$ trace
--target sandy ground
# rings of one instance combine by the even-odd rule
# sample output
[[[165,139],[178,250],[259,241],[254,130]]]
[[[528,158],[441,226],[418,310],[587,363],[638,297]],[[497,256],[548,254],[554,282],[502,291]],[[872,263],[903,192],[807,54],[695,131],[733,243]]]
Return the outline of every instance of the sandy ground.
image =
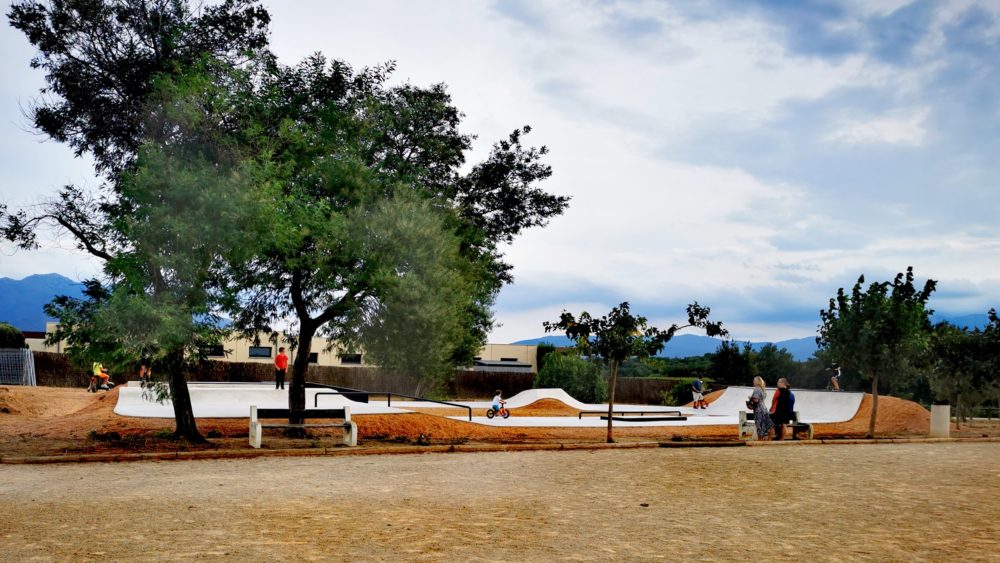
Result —
[[[1000,561],[1000,443],[942,443],[866,445],[504,452],[471,454],[323,457],[287,457],[205,461],[68,464],[36,466],[0,465],[0,550],[5,561],[98,560],[298,561],[303,560],[782,560]]]
[[[0,456],[28,456],[84,453],[147,452],[201,449],[247,449],[247,419],[199,419],[198,429],[212,441],[208,446],[194,446],[169,439],[174,420],[121,417],[113,413],[119,389],[95,394],[72,388],[0,386]],[[604,442],[604,428],[516,428],[491,427],[443,418],[445,414],[464,414],[463,410],[427,409],[422,412],[400,415],[364,415],[354,417],[359,427],[359,443],[366,447],[394,447],[402,444],[551,443]],[[880,397],[877,433],[884,436],[926,436],[929,429],[929,412],[916,404],[891,397]],[[738,437],[735,425],[615,429],[617,441],[734,440]],[[312,430],[310,439],[285,439],[279,430],[267,430],[263,442],[266,449],[336,446],[341,440],[338,431]],[[815,435],[819,438],[864,436],[870,414],[870,397],[865,396],[856,417],[847,423],[815,425]],[[512,416],[576,416],[578,411],[558,401],[546,399],[512,411]],[[966,436],[1000,435],[1000,424],[964,427],[954,434]]]

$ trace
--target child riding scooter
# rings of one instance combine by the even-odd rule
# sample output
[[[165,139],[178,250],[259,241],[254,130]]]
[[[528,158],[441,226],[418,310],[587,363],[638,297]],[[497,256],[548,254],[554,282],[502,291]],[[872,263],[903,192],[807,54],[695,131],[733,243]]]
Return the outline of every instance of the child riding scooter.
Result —
[[[92,366],[92,374],[90,380],[90,384],[86,391],[95,393],[99,390],[110,390],[114,385],[114,383],[110,382],[110,376],[106,368],[99,362],[94,362]]]

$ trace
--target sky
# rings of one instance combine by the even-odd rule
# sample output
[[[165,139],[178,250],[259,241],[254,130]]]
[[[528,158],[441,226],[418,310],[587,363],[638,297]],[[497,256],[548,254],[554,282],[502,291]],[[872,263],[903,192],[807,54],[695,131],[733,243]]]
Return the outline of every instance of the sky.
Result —
[[[272,16],[271,47],[284,64],[295,64],[316,51],[362,68],[396,60],[394,83],[445,84],[464,115],[463,132],[477,136],[468,164],[484,159],[491,145],[522,125],[532,126],[527,144],[548,146],[553,175],[541,187],[572,199],[565,214],[524,234],[504,250],[516,280],[497,299],[492,343],[543,336],[542,321],[556,321],[562,310],[601,316],[623,300],[661,329],[683,320],[686,304],[699,301],[740,340],[771,341],[815,335],[820,311],[840,287],[850,288],[862,273],[868,281],[887,280],[912,265],[918,280],[939,280],[930,306],[943,315],[983,313],[1000,302],[1000,2],[878,0],[849,2],[720,0],[599,2],[585,0],[296,2],[264,1]],[[42,74],[27,67],[34,51],[20,33],[6,25],[0,31],[0,155],[0,200],[13,207],[34,205],[67,183],[95,185],[89,161],[33,133],[22,112],[44,83]],[[71,239],[51,238],[42,250],[27,253],[0,242],[0,278],[55,272],[79,281],[98,272],[101,266],[75,250]]]

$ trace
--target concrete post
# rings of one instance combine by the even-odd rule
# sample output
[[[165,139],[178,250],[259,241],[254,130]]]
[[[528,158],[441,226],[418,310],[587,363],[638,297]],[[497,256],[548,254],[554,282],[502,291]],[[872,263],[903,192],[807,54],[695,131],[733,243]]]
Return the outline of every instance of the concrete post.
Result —
[[[946,438],[950,437],[950,404],[939,405],[931,405],[930,437],[935,438]]]

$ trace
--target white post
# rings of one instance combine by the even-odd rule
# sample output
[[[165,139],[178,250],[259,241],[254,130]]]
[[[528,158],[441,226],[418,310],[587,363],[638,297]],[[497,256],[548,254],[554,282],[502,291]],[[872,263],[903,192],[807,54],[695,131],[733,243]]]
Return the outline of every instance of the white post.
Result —
[[[950,405],[935,405],[931,405],[930,437],[935,438],[946,438],[950,437]]]

